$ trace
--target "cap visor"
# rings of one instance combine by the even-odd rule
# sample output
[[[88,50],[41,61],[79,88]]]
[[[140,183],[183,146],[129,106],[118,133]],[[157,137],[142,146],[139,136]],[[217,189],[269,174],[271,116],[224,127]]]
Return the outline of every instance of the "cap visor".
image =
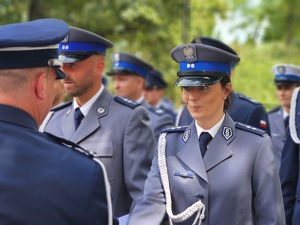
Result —
[[[56,80],[63,79],[66,77],[66,74],[61,70],[57,67],[55,67],[56,75]]]
[[[179,78],[178,78],[176,82],[175,81],[174,86],[207,86],[215,84],[219,82],[222,78],[222,76],[209,76],[211,77],[205,76],[184,76]]]

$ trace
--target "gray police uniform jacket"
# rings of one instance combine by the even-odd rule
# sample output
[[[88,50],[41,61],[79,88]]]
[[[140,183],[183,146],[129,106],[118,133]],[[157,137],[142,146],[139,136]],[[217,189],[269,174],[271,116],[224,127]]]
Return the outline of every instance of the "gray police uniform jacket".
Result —
[[[276,159],[277,160],[278,168],[280,168],[281,157],[283,149],[284,144],[286,140],[286,133],[287,127],[285,127],[283,116],[283,111],[281,107],[277,107],[269,112],[268,113],[269,123],[271,134],[271,138],[275,153]]]
[[[179,214],[201,198],[205,206],[205,217],[201,224],[206,225],[284,225],[284,211],[279,176],[275,169],[274,155],[270,138],[266,133],[257,129],[235,122],[226,114],[225,119],[218,132],[209,144],[207,152],[202,159],[198,142],[196,127],[193,121],[188,127],[169,129],[166,136],[166,161],[172,198],[172,210],[174,215]],[[145,186],[144,195],[133,208],[129,220],[129,225],[159,225],[165,213],[165,195],[163,190],[156,152]],[[191,225],[195,217],[195,215],[183,223],[172,223]]]
[[[75,133],[74,120],[74,107],[70,104],[64,107],[54,110],[52,116],[46,126],[45,131],[75,142],[84,148],[94,152],[99,159],[103,162],[106,168],[111,187],[112,195],[112,202],[114,215],[118,217],[129,213],[131,202],[143,193],[144,183],[151,165],[151,161],[154,154],[155,142],[148,115],[145,108],[134,102],[119,97],[115,97],[105,88],[91,108]]]
[[[155,139],[157,143],[161,130],[171,127],[175,126],[173,118],[171,117],[169,113],[162,109],[157,109],[151,106],[144,101],[141,102],[141,103],[147,110],[150,118],[152,130],[153,130]]]

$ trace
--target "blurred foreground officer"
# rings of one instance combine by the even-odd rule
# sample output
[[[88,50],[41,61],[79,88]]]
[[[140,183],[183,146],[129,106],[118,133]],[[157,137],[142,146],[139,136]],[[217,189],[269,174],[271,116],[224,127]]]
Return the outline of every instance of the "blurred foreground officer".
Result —
[[[233,91],[232,91],[230,95],[230,106],[227,110],[228,113],[234,121],[242,123],[267,131],[268,134],[270,134],[270,130],[268,124],[268,116],[266,111],[263,105],[255,100],[254,100],[243,94]],[[214,47],[216,47],[228,52],[237,56],[237,53],[230,47],[224,43],[216,39],[209,37],[204,37],[200,36],[193,39],[191,43],[200,43]],[[177,122],[176,124],[181,126],[184,125],[189,125],[193,120],[186,107],[183,107],[178,114]],[[232,71],[236,65],[237,64],[232,64]]]
[[[229,100],[232,87],[230,80],[231,65],[239,61],[239,57],[215,47],[202,44],[186,44],[174,48],[171,53],[171,57],[180,64],[179,78],[174,85],[182,87],[182,99],[195,121],[188,126],[164,130],[160,136],[156,154],[146,181],[143,197],[137,203],[130,214],[129,225],[159,225],[166,209],[171,224],[178,224],[231,225],[235,224],[260,225],[284,225],[284,211],[279,176],[275,169],[274,155],[270,138],[265,132],[233,121],[225,111],[229,106]]]
[[[50,109],[54,96],[54,85],[55,79],[61,79],[66,76],[58,69],[61,65],[58,59],[58,43],[67,35],[69,28],[67,24],[60,20],[54,19],[43,19],[30,22],[0,26],[0,131],[1,135],[0,140],[0,178],[1,193],[0,202],[0,224],[8,224],[19,225],[23,224],[40,225],[77,225],[90,224],[107,225],[112,224],[111,206],[108,181],[103,165],[91,160],[92,156],[87,152],[78,148],[82,152],[66,146],[75,146],[75,144],[56,137],[38,132],[38,128]]]
[[[45,128],[46,131],[74,142],[87,149],[93,151],[97,158],[101,160],[105,165],[112,190],[113,206],[114,215],[118,217],[128,214],[132,203],[138,196],[142,195],[145,181],[149,170],[154,153],[155,145],[153,133],[150,126],[150,122],[146,110],[142,106],[127,99],[119,97],[114,97],[101,82],[103,71],[105,67],[105,59],[106,49],[112,47],[112,43],[106,39],[94,33],[79,28],[71,27],[67,38],[59,44],[60,58],[63,62],[63,70],[66,74],[64,85],[68,94],[73,97],[73,101],[52,110],[53,112],[52,116]],[[77,117],[78,112],[82,112],[80,122]]]
[[[286,135],[286,140],[283,148],[281,162],[280,172],[280,176],[282,188],[286,218],[286,223],[289,225],[298,225],[300,220],[300,152],[300,112],[300,89],[298,86],[292,94],[290,111],[289,126]]]
[[[293,91],[299,86],[300,82],[300,67],[292,65],[284,64],[276,65],[272,68],[273,74],[274,72],[275,77],[274,81],[276,86],[276,90],[277,98],[280,104],[281,105],[271,110],[268,114],[271,133],[271,137],[272,141],[275,151],[276,158],[278,165],[278,169],[280,166],[280,164],[283,147],[286,140],[286,132],[288,124],[291,103],[291,99]]]
[[[106,74],[109,75],[113,78],[115,94],[129,99],[137,102],[143,105],[147,110],[150,118],[152,130],[153,130],[155,139],[157,141],[161,130],[168,127],[174,126],[173,120],[171,116],[165,112],[161,110],[157,110],[147,104],[143,96],[144,92],[145,84],[145,80],[149,72],[153,70],[153,67],[149,64],[133,55],[126,53],[122,53],[118,52],[113,54],[112,59],[113,63],[113,67],[111,71]]]
[[[158,70],[153,70],[147,75],[146,80],[144,95],[145,101],[156,110],[160,110],[164,111],[170,115],[173,119],[175,125],[176,116],[176,113],[173,104],[171,100],[164,98],[164,90],[167,86],[167,84],[162,75]]]

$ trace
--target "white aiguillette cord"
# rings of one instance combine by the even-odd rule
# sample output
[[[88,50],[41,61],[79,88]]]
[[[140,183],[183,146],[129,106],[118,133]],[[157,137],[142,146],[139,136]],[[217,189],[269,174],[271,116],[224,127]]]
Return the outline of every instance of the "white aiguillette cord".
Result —
[[[165,147],[166,149],[166,133],[162,133],[160,136],[158,144],[158,163],[162,181],[162,183],[165,193],[166,207],[166,211],[169,217],[170,223],[170,225],[173,225],[172,221],[177,222],[182,222],[186,220],[196,213],[197,211],[196,217],[192,225],[194,225],[199,221],[198,225],[201,225],[201,223],[205,216],[205,206],[200,199],[192,205],[188,207],[185,211],[176,215],[173,215],[172,210],[172,203],[170,187],[166,162]]]

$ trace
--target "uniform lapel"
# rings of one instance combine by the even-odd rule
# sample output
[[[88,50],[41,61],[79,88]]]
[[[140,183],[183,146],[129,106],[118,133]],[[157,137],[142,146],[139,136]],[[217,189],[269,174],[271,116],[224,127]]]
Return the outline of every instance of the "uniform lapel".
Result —
[[[191,134],[186,142],[185,146],[184,147],[177,155],[180,160],[184,163],[193,171],[207,182],[208,182],[208,180],[206,172],[203,161],[201,156],[198,138],[195,125],[194,122],[186,129],[188,132],[189,128],[191,130]]]
[[[229,145],[231,142],[236,136],[235,128],[235,124],[230,117],[226,114],[225,117],[224,121],[222,125],[217,133],[209,145],[206,153],[204,156],[204,163],[206,170],[207,171],[208,171],[224,161],[231,157],[233,153],[230,149]]]
[[[105,88],[94,104],[92,106],[85,118],[82,120],[81,124],[78,128],[74,134],[71,139],[72,142],[78,143],[85,138],[95,131],[95,130],[100,129],[101,125],[100,122],[100,118],[106,116],[108,113],[109,105],[111,101],[112,97],[112,95],[108,92],[109,91]]]
[[[64,119],[61,121],[63,121],[61,125],[61,129],[63,134],[63,137],[68,140],[70,140],[73,135],[75,130],[74,117],[74,108],[73,103],[69,108]]]

